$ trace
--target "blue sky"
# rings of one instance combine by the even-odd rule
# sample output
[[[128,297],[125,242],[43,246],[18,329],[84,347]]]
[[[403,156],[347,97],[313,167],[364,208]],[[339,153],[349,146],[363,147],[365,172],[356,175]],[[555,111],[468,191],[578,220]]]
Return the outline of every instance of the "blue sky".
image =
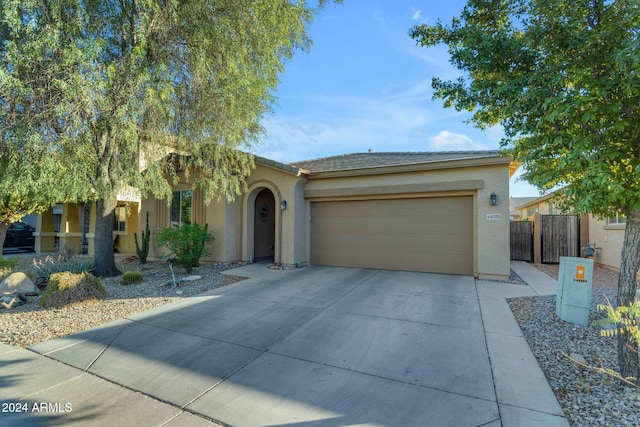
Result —
[[[450,66],[446,47],[420,48],[407,34],[414,25],[422,23],[449,22],[452,16],[459,15],[466,1],[458,0],[424,1],[400,0],[345,0],[341,5],[329,4],[326,9],[312,24],[309,31],[313,44],[309,53],[299,52],[286,66],[277,94],[278,100],[274,113],[264,121],[268,134],[255,150],[256,154],[284,163],[348,153],[372,151],[436,151],[498,149],[503,129],[496,127],[483,132],[464,122],[470,114],[443,108],[441,100],[432,100],[431,78],[435,76],[445,79],[456,78],[460,72]],[[512,178],[510,190],[512,196],[538,196],[538,191],[525,183]]]

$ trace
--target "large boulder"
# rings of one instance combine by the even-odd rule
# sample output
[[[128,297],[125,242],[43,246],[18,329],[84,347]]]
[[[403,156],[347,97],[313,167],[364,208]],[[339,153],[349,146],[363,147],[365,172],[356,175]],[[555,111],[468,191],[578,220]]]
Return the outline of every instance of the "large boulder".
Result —
[[[5,279],[0,282],[0,296],[21,294],[28,295],[37,295],[38,291],[32,280],[23,272],[15,272],[6,277]]]

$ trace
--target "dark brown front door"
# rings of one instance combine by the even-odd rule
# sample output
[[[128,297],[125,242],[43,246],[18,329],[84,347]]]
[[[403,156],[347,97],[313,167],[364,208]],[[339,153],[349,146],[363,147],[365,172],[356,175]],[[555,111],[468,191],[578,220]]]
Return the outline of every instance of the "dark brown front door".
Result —
[[[270,258],[274,257],[275,251],[275,199],[272,192],[268,189],[264,189],[256,196],[254,214],[254,259],[266,258]]]

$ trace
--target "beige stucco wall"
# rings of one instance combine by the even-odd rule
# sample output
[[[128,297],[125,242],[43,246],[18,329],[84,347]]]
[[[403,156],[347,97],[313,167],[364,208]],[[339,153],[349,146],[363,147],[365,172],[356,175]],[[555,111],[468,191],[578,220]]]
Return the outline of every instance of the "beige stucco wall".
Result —
[[[202,192],[198,189],[194,190],[193,209],[194,220],[200,223],[206,222],[215,236],[214,242],[207,247],[209,254],[202,261],[214,262],[247,261],[253,256],[253,222],[255,196],[266,187],[274,193],[276,225],[275,248],[275,262],[291,265],[298,263],[305,264],[308,260],[303,249],[307,246],[307,234],[296,233],[304,216],[305,204],[301,195],[300,185],[304,186],[305,179],[273,167],[263,165],[258,163],[255,169],[247,180],[247,192],[232,202],[214,200],[206,205],[202,199]],[[162,228],[168,226],[169,210],[166,201],[156,199],[152,197],[142,201],[140,218],[144,218],[145,213],[148,209],[150,213],[150,228],[152,228],[152,243],[149,256],[155,257],[166,255],[167,250],[156,246],[154,238]],[[196,175],[191,173],[190,179],[174,186],[174,190],[191,189]],[[281,212],[280,205],[283,200],[287,200],[287,209]],[[144,219],[139,224],[140,229],[144,229]],[[303,213],[299,208],[302,203]]]
[[[118,253],[127,254],[134,254],[136,253],[134,232],[138,234],[138,242],[141,243],[141,239],[140,230],[144,230],[144,218],[142,218],[142,226],[140,229],[140,218],[139,211],[140,207],[139,203],[133,202],[128,202],[128,215],[126,221],[125,231],[114,231],[114,248]]]
[[[275,262],[287,265],[306,264],[309,259],[305,250],[308,244],[308,233],[300,231],[305,229],[306,203],[302,194],[306,179],[273,167],[257,164],[256,168],[247,180],[248,190],[241,200],[242,210],[240,219],[242,224],[242,247],[240,259],[246,262],[253,254],[253,203],[257,194],[264,188],[270,189],[274,195],[276,210]],[[287,201],[287,210],[281,210],[280,206],[283,201]]]
[[[475,172],[466,171],[466,173],[477,174],[485,180],[485,187],[476,193],[477,224],[476,259],[476,275],[482,279],[493,279],[506,280],[510,273],[509,202],[509,165],[485,167]],[[493,191],[498,197],[498,203],[495,207],[490,204],[490,196]],[[501,220],[488,219],[495,217],[491,214],[501,214]]]
[[[525,221],[534,221],[535,214],[545,215],[556,214],[558,213],[552,204],[547,201],[545,201],[524,207],[520,207],[521,216],[520,220]],[[534,213],[528,214],[528,211],[537,209]]]
[[[620,269],[621,257],[625,228],[624,224],[607,225],[605,221],[599,221],[589,214],[589,243],[595,244],[598,249],[595,252],[594,261],[599,264],[609,268]]]
[[[508,163],[494,165],[452,168],[423,171],[396,172],[391,167],[388,173],[364,176],[350,176],[322,178],[322,173],[317,178],[311,177],[305,191],[308,200],[346,200],[359,198],[358,192],[366,194],[360,198],[377,198],[384,199],[402,197],[424,197],[458,195],[472,195],[474,200],[474,275],[479,278],[505,280],[510,274],[509,231],[509,167]],[[490,195],[495,192],[498,197],[498,206],[490,206]]]
[[[238,202],[227,203],[223,200],[219,201],[215,199],[208,204],[204,204],[202,190],[196,189],[193,193],[193,203],[192,212],[193,220],[201,225],[208,224],[208,229],[214,233],[215,240],[206,247],[208,255],[203,257],[203,261],[234,261],[238,259],[238,245],[235,233],[237,232],[237,222]],[[150,259],[161,259],[169,253],[165,247],[157,247],[156,239],[161,230],[169,226],[169,207],[166,200],[159,200],[152,196],[141,201],[138,229],[144,230],[147,210],[149,213],[149,225],[151,232],[151,238],[149,254]],[[188,181],[184,180],[174,186],[174,190],[183,190],[192,189],[194,177],[192,173]]]

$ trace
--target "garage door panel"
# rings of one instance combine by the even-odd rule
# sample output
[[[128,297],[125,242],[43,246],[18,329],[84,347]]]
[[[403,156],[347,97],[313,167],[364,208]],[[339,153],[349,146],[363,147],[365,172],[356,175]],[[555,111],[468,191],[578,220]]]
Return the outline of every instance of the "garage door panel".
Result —
[[[418,271],[461,274],[473,274],[473,213],[472,196],[387,200],[320,202],[312,202],[311,251],[312,264]]]
[[[472,264],[472,255],[457,255],[402,253],[393,253],[378,251],[367,251],[360,252],[358,256],[353,256],[352,252],[346,250],[344,251],[337,250],[333,252],[324,254],[313,262],[318,265],[327,265],[347,267],[354,267],[397,270],[414,271],[424,271],[437,273],[454,274],[473,274],[468,266]]]
[[[449,255],[472,255],[471,251],[468,247],[468,239],[464,236],[439,236],[442,240],[437,244],[418,236],[409,236],[405,237],[378,235],[366,237],[359,235],[345,235],[333,238],[325,237],[323,241],[314,245],[316,255],[322,251],[335,253],[342,252],[358,251],[363,258],[374,254],[381,253],[388,257],[407,256],[417,253],[427,256],[436,256],[442,253]],[[322,239],[322,236],[317,236],[316,239]]]
[[[370,235],[371,233],[382,234],[396,234],[413,235],[417,233],[422,235],[435,234],[443,230],[447,230],[447,234],[457,234],[468,235],[472,233],[472,224],[464,221],[458,216],[434,216],[425,221],[425,216],[395,216],[396,220],[392,221],[384,217],[357,217],[357,221],[352,217],[333,217],[320,219],[317,215],[313,215],[313,220],[317,229],[323,230],[328,233],[343,234],[361,234]]]

